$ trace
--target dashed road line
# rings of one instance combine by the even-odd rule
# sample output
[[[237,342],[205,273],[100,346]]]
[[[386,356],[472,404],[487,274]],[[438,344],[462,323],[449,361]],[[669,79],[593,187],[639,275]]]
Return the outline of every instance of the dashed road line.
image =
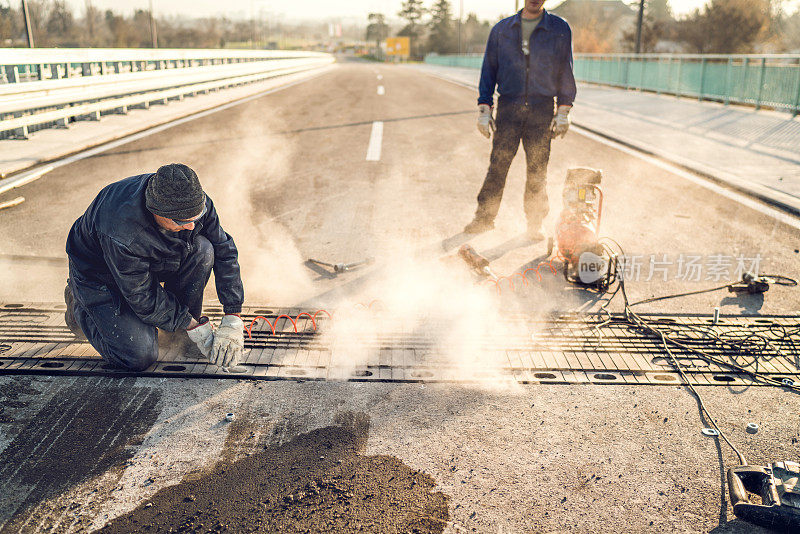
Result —
[[[366,156],[366,161],[380,161],[383,130],[384,123],[381,121],[375,121],[373,124]]]
[[[377,89],[377,94],[380,95],[384,95],[385,93],[385,89],[383,85],[379,85]]]

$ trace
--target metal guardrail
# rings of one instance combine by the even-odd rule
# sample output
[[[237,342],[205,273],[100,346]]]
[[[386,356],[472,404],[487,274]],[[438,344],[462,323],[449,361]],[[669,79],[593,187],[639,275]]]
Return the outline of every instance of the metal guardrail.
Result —
[[[326,54],[309,52],[264,50],[148,49],[103,49],[99,48],[81,49],[19,49],[8,48],[0,50],[0,82],[11,83],[50,80],[101,74],[132,72],[259,61],[321,56]]]
[[[55,126],[66,127],[70,121],[85,117],[96,120],[104,113],[126,113],[129,107],[140,106],[147,107],[152,103],[165,103],[170,99],[181,99],[186,96],[324,66],[335,61],[330,54],[286,51],[172,50],[80,49],[67,50],[55,49],[0,49],[0,87],[0,138],[26,138],[32,131]]]
[[[721,102],[754,106],[758,109],[765,107],[791,112],[794,117],[800,112],[800,55],[774,54],[770,55],[630,54],[576,54],[574,58],[575,77],[579,81],[654,92]],[[481,68],[482,54],[465,55],[427,56],[424,61],[430,64],[471,68]]]

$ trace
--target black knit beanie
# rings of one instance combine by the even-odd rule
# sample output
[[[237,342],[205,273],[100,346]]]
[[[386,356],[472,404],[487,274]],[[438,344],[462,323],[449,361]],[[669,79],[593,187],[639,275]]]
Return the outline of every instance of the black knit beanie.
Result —
[[[196,174],[192,169],[183,164],[168,164],[159,168],[155,174],[150,177],[145,192],[146,207],[151,213],[172,219],[184,220],[193,218],[202,212],[205,201],[205,196]]]

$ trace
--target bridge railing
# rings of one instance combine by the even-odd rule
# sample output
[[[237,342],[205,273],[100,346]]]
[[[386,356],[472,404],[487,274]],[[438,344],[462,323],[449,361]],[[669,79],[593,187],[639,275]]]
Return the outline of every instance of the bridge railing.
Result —
[[[126,113],[129,107],[150,105],[214,90],[321,67],[335,61],[331,55],[322,53],[286,51],[85,49],[2,49],[0,53],[0,138],[17,137],[26,138],[31,131],[54,126],[64,127],[77,118],[99,119],[102,113]]]
[[[576,54],[574,60],[574,72],[578,81],[687,97],[753,106],[757,109],[764,107],[791,112],[794,117],[800,112],[800,55],[774,54],[770,55],[647,54]],[[444,56],[428,55],[426,63],[471,68],[480,68],[483,56],[479,55],[450,55]]]

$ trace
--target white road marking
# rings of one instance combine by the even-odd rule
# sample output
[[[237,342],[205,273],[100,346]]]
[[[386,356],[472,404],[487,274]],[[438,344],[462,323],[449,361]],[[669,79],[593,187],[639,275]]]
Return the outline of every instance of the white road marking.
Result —
[[[383,121],[377,121],[373,123],[366,157],[366,161],[380,161],[383,130]]]
[[[757,211],[796,229],[800,230],[800,220],[781,210],[769,206],[745,194],[721,186],[707,179],[687,171],[675,165],[595,134],[573,124],[572,128],[579,134],[605,145],[637,158],[658,167],[727,198]]]
[[[383,79],[383,77],[380,73],[379,75],[378,73],[377,78],[379,81]]]
[[[379,85],[377,89],[377,94],[380,95],[384,95],[385,93],[385,89],[383,85]]]
[[[16,177],[12,178],[7,181],[0,182],[0,194],[4,193],[7,191],[34,181],[48,173],[54,169],[56,165],[48,165],[48,166],[34,170]]]

